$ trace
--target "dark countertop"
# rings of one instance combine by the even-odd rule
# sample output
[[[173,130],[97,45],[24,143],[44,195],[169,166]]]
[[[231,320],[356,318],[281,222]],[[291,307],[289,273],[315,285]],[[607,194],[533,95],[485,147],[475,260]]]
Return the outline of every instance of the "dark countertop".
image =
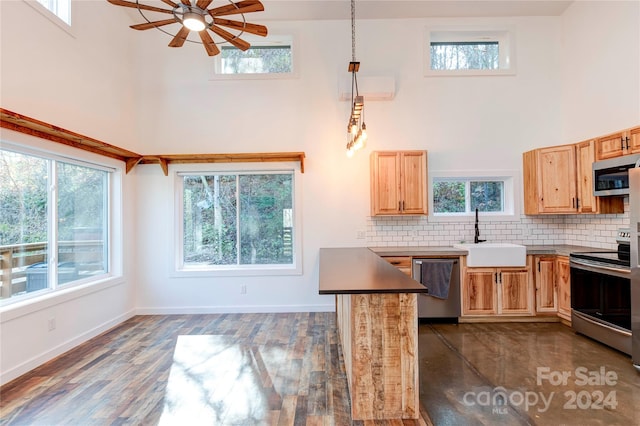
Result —
[[[370,250],[381,256],[405,256],[418,257],[422,256],[427,257],[450,256],[465,256],[468,252],[462,249],[458,249],[451,246],[410,246],[406,247],[370,247]],[[571,245],[525,245],[527,251],[527,255],[539,255],[543,254],[567,256],[572,252],[598,251],[602,249],[592,247]]]
[[[319,256],[319,294],[352,294],[375,293],[423,293],[428,292],[426,288],[383,259],[368,248],[321,248]]]

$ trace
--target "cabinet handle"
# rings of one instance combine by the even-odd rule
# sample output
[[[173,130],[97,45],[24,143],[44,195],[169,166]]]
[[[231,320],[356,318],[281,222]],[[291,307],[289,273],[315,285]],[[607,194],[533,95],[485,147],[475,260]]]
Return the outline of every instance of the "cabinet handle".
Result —
[[[498,274],[496,271],[495,276],[495,283],[498,284]]]
[[[405,203],[406,202],[402,201],[402,211],[406,210],[405,209]]]
[[[626,138],[625,136],[626,150],[628,150],[630,149],[629,142],[629,137],[627,136]]]
[[[576,208],[575,197],[573,197],[572,200],[572,208]]]
[[[624,137],[621,137],[621,150],[624,150]]]
[[[502,274],[500,271],[499,276],[499,282],[502,283]]]
[[[578,209],[580,208],[579,197],[577,197],[576,200],[576,208]]]
[[[400,201],[399,201],[398,205],[399,203],[398,210],[401,211],[402,211],[402,202]]]

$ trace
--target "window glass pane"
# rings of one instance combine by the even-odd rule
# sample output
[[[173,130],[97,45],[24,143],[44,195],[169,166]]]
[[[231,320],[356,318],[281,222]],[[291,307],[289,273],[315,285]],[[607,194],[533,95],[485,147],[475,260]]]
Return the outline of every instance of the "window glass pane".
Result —
[[[461,181],[435,181],[433,185],[433,197],[434,213],[463,213],[466,211],[465,206],[465,183]]]
[[[474,212],[477,207],[480,211],[489,212],[500,212],[504,211],[504,182],[500,181],[484,181],[476,182],[472,181],[470,184],[471,208]]]
[[[94,275],[108,272],[107,238],[108,198],[108,172],[82,166],[57,162],[58,214],[58,284],[62,284]]]
[[[7,282],[3,274],[2,279],[1,298],[6,298],[32,291],[40,290],[48,287],[47,270],[47,257],[48,228],[47,224],[48,206],[48,161],[41,158],[0,150],[0,252],[3,262],[11,262],[12,266],[11,282]]]
[[[39,3],[57,16],[66,23],[70,25],[71,21],[70,16],[70,10],[71,4],[70,0],[37,0]]]
[[[293,228],[292,217],[292,175],[288,174],[257,174],[239,176],[240,188],[240,236],[241,264],[293,264],[292,237]]]
[[[499,69],[500,64],[499,45],[498,41],[492,42],[430,42],[431,70],[482,70],[484,69],[495,70]]]
[[[292,53],[291,46],[262,46],[252,47],[245,51],[233,47],[225,46],[221,50],[221,56],[222,74],[254,74],[277,73],[292,73]]]
[[[212,176],[184,176],[183,195],[184,263],[201,264],[226,265],[237,263],[237,202],[236,175],[214,175]]]

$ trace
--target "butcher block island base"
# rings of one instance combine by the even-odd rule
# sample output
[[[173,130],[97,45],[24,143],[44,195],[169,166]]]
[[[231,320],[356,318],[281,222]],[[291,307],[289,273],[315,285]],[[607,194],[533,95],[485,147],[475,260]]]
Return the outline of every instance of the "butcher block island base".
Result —
[[[364,248],[324,248],[320,251],[319,294],[336,294],[336,310],[338,330],[343,351],[351,402],[352,420],[416,419],[420,418],[418,379],[418,336],[417,293],[426,293],[426,288],[409,277],[368,249]]]

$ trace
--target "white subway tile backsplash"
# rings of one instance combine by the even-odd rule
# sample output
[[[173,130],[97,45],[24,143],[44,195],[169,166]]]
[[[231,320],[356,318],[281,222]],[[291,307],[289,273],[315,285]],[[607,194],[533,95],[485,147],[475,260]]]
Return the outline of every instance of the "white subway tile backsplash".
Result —
[[[625,203],[625,214],[605,215],[572,215],[522,216],[520,221],[497,221],[484,217],[479,225],[480,238],[496,242],[508,242],[531,245],[562,244],[589,246],[606,249],[616,249],[615,239],[617,230],[621,227],[629,226],[628,202]],[[367,245],[376,246],[447,246],[463,241],[474,241],[475,224],[467,221],[461,222],[429,222],[427,217],[404,218],[400,217],[369,217],[366,228]]]

